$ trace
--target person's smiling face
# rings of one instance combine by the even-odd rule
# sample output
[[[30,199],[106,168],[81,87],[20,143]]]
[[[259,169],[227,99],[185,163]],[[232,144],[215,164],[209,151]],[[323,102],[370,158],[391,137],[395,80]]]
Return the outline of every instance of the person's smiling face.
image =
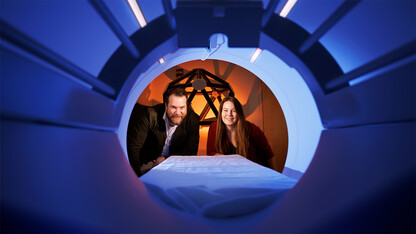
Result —
[[[231,127],[235,126],[238,120],[237,112],[236,112],[234,104],[230,101],[226,101],[223,105],[222,114],[221,112],[222,120],[227,127]]]
[[[166,114],[168,118],[170,126],[178,125],[181,123],[187,114],[187,100],[185,96],[181,96],[171,95],[169,98],[169,103],[165,105]]]

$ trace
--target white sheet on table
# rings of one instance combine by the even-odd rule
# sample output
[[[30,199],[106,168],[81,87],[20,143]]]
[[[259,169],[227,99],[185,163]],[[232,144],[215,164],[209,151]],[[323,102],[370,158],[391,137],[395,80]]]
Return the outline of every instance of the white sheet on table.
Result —
[[[245,215],[264,208],[280,199],[286,191],[293,187],[296,181],[275,171],[252,162],[241,156],[237,155],[229,155],[225,156],[172,156],[140,178],[149,190],[153,194],[166,203],[175,208],[195,214],[208,217],[228,217]]]

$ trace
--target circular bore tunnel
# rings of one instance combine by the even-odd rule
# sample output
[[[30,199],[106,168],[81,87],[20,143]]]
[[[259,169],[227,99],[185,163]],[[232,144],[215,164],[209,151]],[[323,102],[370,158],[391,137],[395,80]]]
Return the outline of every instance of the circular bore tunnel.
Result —
[[[85,82],[89,76],[58,55],[75,48],[68,44],[53,39],[44,23],[32,28],[27,25],[27,18],[18,12],[34,14],[41,9],[51,9],[56,13],[56,3],[39,5],[35,2],[22,5],[10,1],[4,3],[2,14],[1,106],[2,222],[4,230],[37,231],[157,231],[161,232],[178,231],[279,231],[283,232],[310,231],[314,232],[359,231],[414,231],[415,177],[415,80],[414,19],[413,3],[388,4],[375,9],[370,1],[363,1],[351,13],[361,16],[371,14],[396,29],[406,29],[407,34],[391,33],[385,37],[379,37],[380,53],[372,59],[360,53],[367,44],[361,41],[361,47],[350,41],[340,48],[350,48],[359,55],[353,60],[348,55],[348,49],[332,50],[334,41],[326,43],[326,47],[312,47],[305,55],[297,52],[299,42],[311,35],[292,22],[274,15],[260,33],[259,47],[263,49],[262,54],[254,64],[248,61],[254,49],[221,48],[209,58],[232,62],[246,68],[265,82],[280,102],[288,124],[289,146],[286,167],[305,173],[294,188],[275,206],[261,214],[261,223],[251,223],[247,217],[209,225],[203,220],[163,208],[151,198],[129,167],[125,152],[124,137],[128,117],[136,98],[154,78],[167,69],[179,64],[206,57],[206,48],[178,48],[176,35],[162,17],[151,22],[145,30],[139,30],[130,37],[142,54],[136,60],[122,47],[115,50],[99,71],[98,79],[114,89],[115,93],[105,91],[107,87]],[[88,3],[64,3],[95,21],[103,22]],[[277,78],[269,59],[278,60],[295,83],[286,83]],[[341,29],[360,26],[352,15],[353,20],[341,22],[332,32],[346,37]],[[401,9],[394,13],[403,25],[388,24],[390,18],[379,16],[391,9]],[[361,61],[360,66],[347,72],[345,61]],[[305,133],[314,135],[316,141],[308,148],[301,143],[307,143]],[[81,18],[67,17],[77,25],[83,25]],[[330,81],[337,78],[351,82],[338,84]],[[143,38],[154,38],[150,35],[159,35],[150,43],[146,44]],[[86,59],[80,66],[88,68],[93,67]],[[309,104],[302,105],[295,100],[302,97]],[[43,20],[58,15],[39,14]],[[161,65],[156,62],[162,56],[167,61]],[[157,225],[157,219],[163,220],[164,226]],[[390,39],[394,46],[385,46]],[[99,35],[106,35],[107,31],[103,30]],[[309,126],[309,120],[317,124]],[[308,117],[303,113],[314,113]],[[314,128],[306,132],[301,129]],[[296,92],[289,92],[297,87]]]

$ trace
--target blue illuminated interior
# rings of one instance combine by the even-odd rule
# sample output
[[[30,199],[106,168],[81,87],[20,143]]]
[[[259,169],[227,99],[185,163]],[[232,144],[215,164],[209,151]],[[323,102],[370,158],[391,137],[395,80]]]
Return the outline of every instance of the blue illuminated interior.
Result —
[[[273,0],[226,1],[137,0],[149,25],[140,28],[126,1],[97,0],[110,12],[104,17],[92,1],[18,1],[6,0],[0,2],[0,27],[1,189],[1,230],[7,232],[105,232],[236,232],[249,223],[250,217],[226,220],[202,220],[161,207],[148,193],[129,165],[125,142],[128,119],[135,102],[147,85],[160,74],[178,64],[206,57],[210,35],[201,39],[189,35],[203,35],[209,27],[225,35],[228,41],[207,58],[227,61],[243,67],[259,77],[270,89],[279,101],[287,121],[289,145],[284,175],[302,177],[279,203],[259,215],[263,221],[248,231],[258,232],[415,232],[416,206],[415,142],[416,88],[416,2],[404,0],[373,1],[369,0],[355,1],[299,0],[285,19],[278,15],[286,0],[279,1],[275,8],[268,9]],[[220,28],[213,20],[221,22],[222,18],[212,16],[213,8],[225,10],[225,17],[234,20],[252,19],[253,24],[236,24]],[[135,58],[108,22],[120,27],[140,54]],[[164,5],[169,2],[175,15],[176,28],[171,29]],[[233,10],[245,4],[254,9],[244,16]],[[248,61],[256,47],[264,49],[254,64]],[[253,38],[238,37],[240,32],[256,32]],[[268,10],[273,12],[264,25],[259,24]],[[308,40],[313,42],[304,52],[299,50]],[[191,20],[187,17],[193,14],[201,15]],[[157,63],[162,56],[166,63]],[[191,11],[189,15],[177,13]]]

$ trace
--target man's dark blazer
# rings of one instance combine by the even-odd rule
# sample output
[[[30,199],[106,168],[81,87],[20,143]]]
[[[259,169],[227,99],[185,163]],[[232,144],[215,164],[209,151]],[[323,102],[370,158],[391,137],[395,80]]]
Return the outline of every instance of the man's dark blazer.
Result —
[[[163,119],[165,108],[164,104],[159,104],[151,107],[138,104],[136,104],[132,112],[129,122],[127,134],[127,149],[130,163],[138,176],[140,176],[140,166],[158,158],[162,152],[166,138],[166,129],[165,122]],[[176,130],[172,138],[170,148],[170,155],[196,155],[198,150],[199,138],[199,116],[188,106],[186,116]]]

